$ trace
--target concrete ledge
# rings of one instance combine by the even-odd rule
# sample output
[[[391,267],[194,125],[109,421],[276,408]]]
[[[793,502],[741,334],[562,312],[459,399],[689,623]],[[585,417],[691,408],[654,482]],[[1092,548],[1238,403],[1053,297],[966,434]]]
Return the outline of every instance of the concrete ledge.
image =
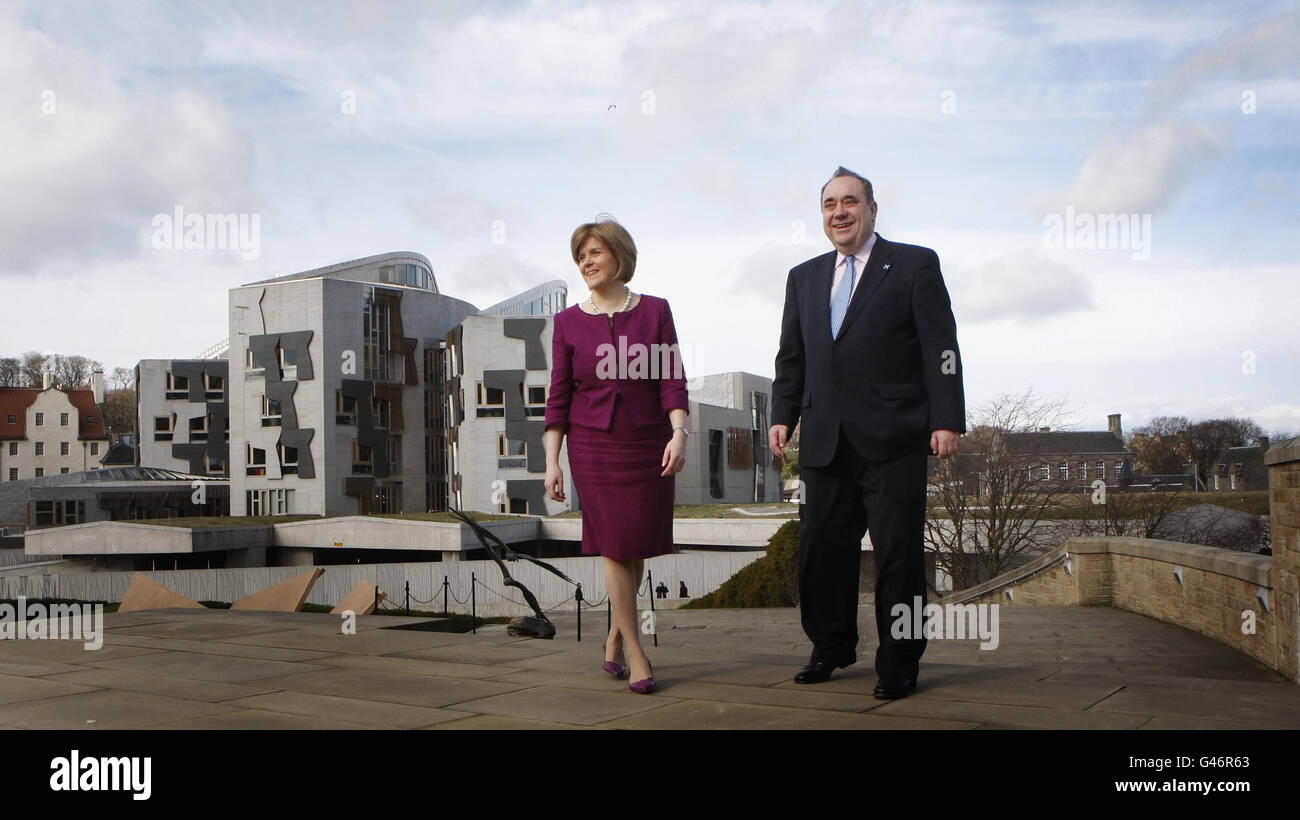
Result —
[[[1287,440],[1271,444],[1270,448],[1265,452],[1265,464],[1269,466],[1286,463],[1300,461],[1300,436]]]
[[[1147,539],[1095,537],[1070,539],[1063,546],[1027,564],[977,586],[946,597],[941,603],[977,602],[1004,605],[1050,605],[1107,606],[1146,615],[1200,633],[1259,660],[1297,682],[1300,678],[1290,666],[1287,652],[1288,596],[1284,590],[1275,595],[1273,558],[1196,545]]]

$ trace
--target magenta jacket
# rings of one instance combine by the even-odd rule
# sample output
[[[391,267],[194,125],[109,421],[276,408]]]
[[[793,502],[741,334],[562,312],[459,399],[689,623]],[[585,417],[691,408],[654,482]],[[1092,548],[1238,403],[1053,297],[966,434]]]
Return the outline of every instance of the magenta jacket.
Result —
[[[662,298],[643,294],[634,308],[612,316],[587,314],[576,304],[554,315],[552,354],[552,376],[545,417],[545,427],[573,424],[603,430],[610,430],[616,395],[621,397],[633,423],[642,428],[666,422],[669,409],[690,410],[676,332],[668,302]]]

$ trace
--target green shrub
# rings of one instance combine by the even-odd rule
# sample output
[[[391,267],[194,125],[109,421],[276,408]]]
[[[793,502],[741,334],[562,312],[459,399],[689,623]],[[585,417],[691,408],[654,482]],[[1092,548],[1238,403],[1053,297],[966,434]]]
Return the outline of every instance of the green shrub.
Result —
[[[783,525],[770,539],[765,555],[742,569],[716,590],[686,604],[681,608],[697,608],[789,607],[798,605],[798,571],[799,521],[793,520]]]

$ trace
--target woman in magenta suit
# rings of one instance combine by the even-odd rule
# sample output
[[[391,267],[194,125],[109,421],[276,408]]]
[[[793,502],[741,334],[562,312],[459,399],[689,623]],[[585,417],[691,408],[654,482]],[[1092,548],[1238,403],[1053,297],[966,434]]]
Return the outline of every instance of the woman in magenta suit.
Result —
[[[545,419],[546,487],[551,500],[565,501],[558,451],[567,435],[568,459],[583,516],[582,553],[602,555],[612,624],[605,644],[603,669],[617,678],[629,672],[631,690],[645,694],[654,688],[653,669],[639,642],[636,600],[646,558],[675,552],[671,530],[676,473],[684,467],[688,400],[673,319],[666,299],[632,292],[628,286],[636,266],[636,249],[630,234],[614,220],[579,225],[571,237],[571,253],[591,296],[554,316],[552,375]],[[622,653],[628,668],[617,661]]]

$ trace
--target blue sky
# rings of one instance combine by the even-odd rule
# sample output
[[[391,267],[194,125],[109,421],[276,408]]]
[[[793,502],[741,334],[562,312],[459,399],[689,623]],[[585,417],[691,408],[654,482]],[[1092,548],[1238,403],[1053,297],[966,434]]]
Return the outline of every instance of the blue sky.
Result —
[[[739,369],[771,376],[787,269],[830,248],[821,228],[816,191],[839,163],[874,180],[882,236],[937,249],[954,303],[971,407],[1028,387],[1068,403],[1076,429],[1103,429],[1107,413],[1121,412],[1128,430],[1156,415],[1251,415],[1268,429],[1300,431],[1297,228],[1300,211],[1300,12],[1295,3],[324,3],[6,3],[0,13],[0,250],[0,287],[15,310],[0,325],[0,354],[36,349],[86,355],[116,367],[145,358],[192,356],[225,336],[225,290],[246,282],[385,251],[413,249],[431,258],[441,290],[483,307],[549,278],[565,279],[573,302],[585,292],[567,252],[572,227],[608,211],[630,229],[641,251],[634,287],[671,301],[691,374]],[[260,215],[258,258],[224,250],[157,250],[149,243],[154,214],[185,211]],[[1043,220],[1068,209],[1086,215],[1134,214],[1151,221],[1148,259],[1128,249],[1048,247]]]

